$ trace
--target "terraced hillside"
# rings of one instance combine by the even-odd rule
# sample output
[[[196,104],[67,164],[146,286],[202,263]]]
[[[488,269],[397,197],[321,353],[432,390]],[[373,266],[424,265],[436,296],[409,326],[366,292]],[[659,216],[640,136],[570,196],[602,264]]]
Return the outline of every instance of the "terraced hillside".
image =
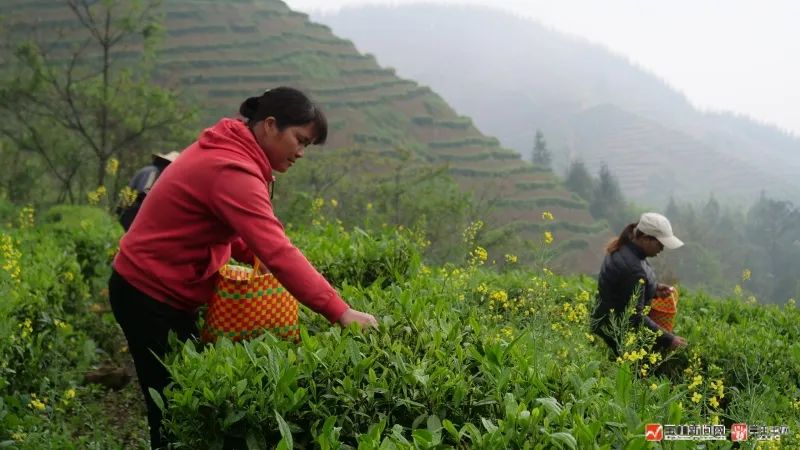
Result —
[[[332,149],[357,145],[362,148],[391,154],[396,148],[403,148],[432,163],[446,164],[459,185],[485,201],[487,219],[497,242],[511,234],[540,239],[544,229],[554,232],[557,245],[570,252],[563,263],[586,270],[594,270],[598,256],[586,257],[598,251],[609,235],[605,222],[596,223],[589,214],[586,203],[564,190],[552,173],[521,160],[518,153],[502,147],[497,139],[483,135],[468,117],[460,116],[430,88],[397,76],[394,70],[380,67],[373,56],[360,53],[350,41],[337,38],[328,27],[310,21],[307,15],[293,11],[280,1],[230,0],[170,0],[163,3],[166,37],[160,56],[159,66],[163,81],[180,85],[202,104],[209,122],[222,115],[233,115],[242,100],[272,86],[287,84],[302,88],[323,104],[332,122],[328,146]],[[63,1],[7,0],[10,30],[20,33],[36,28],[67,30],[58,47],[66,49],[70,44],[70,30],[77,27]],[[551,210],[557,221],[543,224],[542,213]]]
[[[626,192],[635,198],[657,199],[656,204],[665,204],[670,193],[691,193],[698,198],[708,193],[703,189],[711,189],[712,193],[727,200],[734,194],[751,195],[742,187],[760,186],[781,197],[791,197],[791,192],[767,182],[762,172],[745,158],[737,158],[735,152],[723,153],[691,135],[669,128],[658,122],[633,114],[613,105],[602,104],[571,115],[569,122],[574,130],[574,144],[584,150],[586,163],[593,168],[607,162],[615,173],[624,174]],[[742,189],[734,192],[730,187],[739,185]],[[725,170],[715,170],[723,164]]]

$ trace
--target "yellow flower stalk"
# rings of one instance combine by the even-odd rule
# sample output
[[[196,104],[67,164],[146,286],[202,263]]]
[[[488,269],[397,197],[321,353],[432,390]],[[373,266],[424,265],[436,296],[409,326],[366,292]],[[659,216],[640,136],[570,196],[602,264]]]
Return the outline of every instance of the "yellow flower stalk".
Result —
[[[107,161],[105,170],[108,175],[114,175],[117,173],[119,166],[119,162],[116,158],[111,158]]]

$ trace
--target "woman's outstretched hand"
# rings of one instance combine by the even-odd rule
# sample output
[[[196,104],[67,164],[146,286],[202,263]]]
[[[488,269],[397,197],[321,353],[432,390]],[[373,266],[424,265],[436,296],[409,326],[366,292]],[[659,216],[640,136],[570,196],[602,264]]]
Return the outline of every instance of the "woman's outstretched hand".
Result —
[[[362,329],[370,327],[377,329],[378,323],[373,315],[355,310],[351,308],[343,313],[338,322],[342,327],[346,327],[353,323],[357,323]]]
[[[670,348],[675,349],[686,346],[688,343],[686,339],[680,336],[676,335],[672,341],[670,345]]]
[[[656,295],[661,298],[665,298],[670,296],[675,290],[675,288],[671,286],[659,283],[657,286],[656,291]]]

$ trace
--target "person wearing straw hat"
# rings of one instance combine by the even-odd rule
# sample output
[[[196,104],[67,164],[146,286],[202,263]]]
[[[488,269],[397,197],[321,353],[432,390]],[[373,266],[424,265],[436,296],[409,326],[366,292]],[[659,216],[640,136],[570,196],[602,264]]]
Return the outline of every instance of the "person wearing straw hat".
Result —
[[[244,120],[224,118],[206,130],[166,169],[153,186],[130,230],[122,237],[109,282],[109,296],[112,310],[126,337],[146,403],[152,448],[163,448],[169,443],[162,431],[161,411],[150,395],[151,390],[161,394],[170,381],[168,370],[159,361],[169,349],[168,336],[173,331],[182,342],[197,336],[197,311],[213,297],[220,270],[232,258],[250,264],[260,261],[294,298],[329,321],[344,326],[377,327],[375,316],[351,308],[287,237],[283,226],[274,213],[270,194],[275,172],[285,172],[303,157],[308,146],[325,143],[327,136],[327,119],[319,107],[300,91],[289,87],[279,87],[245,100],[238,109]]]
[[[619,338],[612,328],[612,318],[620,318],[629,305],[631,298],[635,300],[634,311],[630,321],[634,326],[643,325],[652,330],[662,332],[656,341],[656,347],[660,350],[673,349],[687,345],[687,341],[665,329],[643,312],[655,296],[667,297],[675,290],[672,286],[657,283],[655,273],[646,258],[657,256],[664,248],[674,250],[684,245],[682,241],[674,236],[669,220],[661,214],[650,212],[642,214],[638,222],[627,225],[616,239],[607,246],[607,253],[602,264],[598,280],[598,294],[592,316],[591,330],[607,343],[615,355],[619,356]]]
[[[152,164],[145,166],[136,172],[127,186],[136,193],[136,197],[131,204],[118,206],[116,211],[121,225],[126,232],[128,231],[141,206],[144,199],[163,170],[181,154],[175,150],[164,154],[160,153],[152,153]]]

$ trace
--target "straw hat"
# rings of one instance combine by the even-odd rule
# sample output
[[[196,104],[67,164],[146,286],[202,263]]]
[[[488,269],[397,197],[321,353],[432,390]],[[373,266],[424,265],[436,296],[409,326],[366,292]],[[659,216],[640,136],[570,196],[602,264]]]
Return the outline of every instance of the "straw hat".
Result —
[[[157,153],[151,155],[155,158],[159,158],[165,160],[169,162],[173,162],[180,154],[180,153],[176,151],[172,151],[170,152],[165,154]]]

